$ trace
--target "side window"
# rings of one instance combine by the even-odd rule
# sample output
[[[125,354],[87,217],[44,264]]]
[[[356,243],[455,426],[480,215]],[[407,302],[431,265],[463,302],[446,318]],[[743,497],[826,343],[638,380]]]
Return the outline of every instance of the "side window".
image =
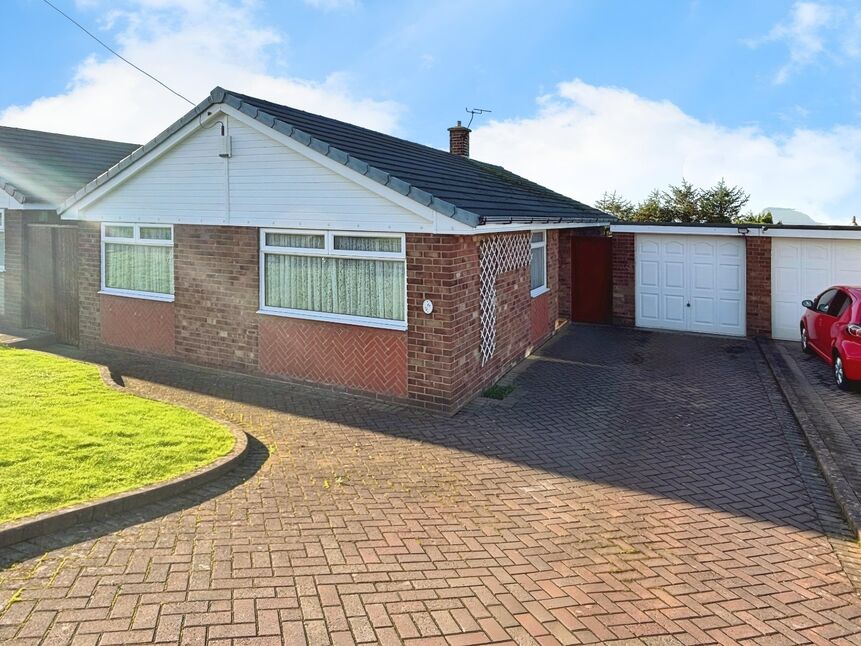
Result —
[[[816,311],[822,313],[827,313],[832,300],[837,293],[837,290],[831,289],[823,293],[816,299],[815,306]]]
[[[845,292],[839,291],[832,300],[828,311],[829,315],[840,318],[847,309],[851,303],[851,300]]]

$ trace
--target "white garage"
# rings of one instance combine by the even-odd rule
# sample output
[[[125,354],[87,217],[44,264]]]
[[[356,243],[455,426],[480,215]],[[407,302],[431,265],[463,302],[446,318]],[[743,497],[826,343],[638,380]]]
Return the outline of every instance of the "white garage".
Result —
[[[772,337],[782,339],[795,340],[799,338],[799,321],[802,311],[801,300],[812,299],[828,287],[836,284],[861,285],[861,239],[842,239],[782,237],[780,230],[773,230],[772,235]]]
[[[637,234],[635,240],[635,325],[642,327],[738,336],[745,336],[745,240],[737,235],[684,235],[672,234]]]

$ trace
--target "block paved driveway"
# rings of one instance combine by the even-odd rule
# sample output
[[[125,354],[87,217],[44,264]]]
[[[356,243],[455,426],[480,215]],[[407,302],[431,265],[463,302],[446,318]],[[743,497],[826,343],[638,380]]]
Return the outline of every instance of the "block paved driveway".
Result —
[[[861,604],[851,576],[859,561],[858,546],[846,541],[846,530],[753,342],[574,325],[517,374],[515,395],[501,404],[475,403],[453,419],[267,382],[156,363],[117,364],[131,389],[230,419],[260,439],[250,460],[236,473],[181,498],[2,552],[0,643],[100,644],[125,643],[299,644],[406,643],[441,644],[712,643],[861,644]]]

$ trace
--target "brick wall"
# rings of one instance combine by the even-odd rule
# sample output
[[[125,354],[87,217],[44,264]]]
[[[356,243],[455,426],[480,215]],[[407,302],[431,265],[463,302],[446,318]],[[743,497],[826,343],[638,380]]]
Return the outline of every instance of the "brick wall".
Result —
[[[407,235],[408,268],[408,390],[410,399],[420,405],[454,412],[482,390],[500,378],[508,369],[532,350],[534,340],[543,340],[554,330],[559,314],[559,232],[549,232],[547,249],[549,292],[534,304],[530,294],[530,279],[528,266],[497,277],[496,350],[491,360],[482,367],[480,352],[480,304],[479,248],[483,237],[467,236]],[[434,301],[434,313],[426,316],[420,307],[425,297]],[[541,322],[540,329],[532,324],[537,318]]]
[[[612,269],[613,291],[612,305],[613,323],[617,325],[633,326],[635,321],[635,233],[614,233],[612,237]]]
[[[406,332],[343,324],[261,315],[259,323],[259,365],[262,372],[269,375],[300,379],[306,381],[403,398],[407,398],[407,336]]]
[[[772,308],[771,297],[771,256],[772,250],[771,237],[746,237],[746,304],[747,334],[751,336],[761,336],[770,337],[772,331],[771,324]]]
[[[549,334],[553,326],[549,318],[549,294],[545,293],[531,299],[530,308],[530,343],[536,344]]]
[[[559,282],[558,297],[558,301],[559,317],[563,319],[571,319],[573,286],[571,281],[572,277],[572,239],[574,235],[574,231],[570,230],[560,230],[556,233],[558,237],[558,278]]]
[[[374,392],[393,397],[406,397],[417,405],[453,412],[494,381],[554,331],[559,314],[559,233],[549,232],[547,250],[549,292],[538,299],[531,299],[528,266],[497,277],[497,342],[495,356],[482,367],[480,353],[479,236],[407,235],[408,333],[258,315],[258,232],[255,228],[176,225],[174,255],[176,298],[173,307],[174,330],[173,345],[161,326],[171,317],[167,310],[157,313],[146,306],[152,301],[122,300],[142,304],[139,308],[99,297],[100,269],[99,226],[82,222],[80,228],[81,343],[85,348],[109,343],[148,352],[170,353],[189,362]],[[161,332],[131,328],[143,321],[128,322],[128,318],[154,317]],[[434,301],[434,312],[428,315],[421,309],[425,298]],[[129,330],[120,331],[124,320]]]
[[[175,320],[173,303],[142,299],[105,295],[100,295],[100,318],[101,340],[105,345],[133,350],[139,352],[163,355],[173,355],[175,350]]]
[[[174,257],[175,269],[175,314],[176,320],[175,341],[176,355],[180,358],[202,364],[244,371],[256,371],[258,366],[258,314],[259,305],[258,252],[258,229],[249,227],[182,225],[175,227]]]
[[[446,236],[423,234],[406,234],[407,267],[407,305],[408,327],[407,343],[408,395],[416,404],[442,409],[448,405],[456,366],[465,361],[469,343],[463,341],[472,317],[477,317],[478,271],[478,250],[474,240],[467,236]],[[434,309],[430,315],[423,313],[422,305],[425,299],[433,301]]]
[[[101,253],[100,244],[100,224],[91,222],[78,222],[78,242],[79,256],[78,261],[79,283],[79,342],[81,347],[87,349],[93,349],[101,345],[101,301],[98,293],[101,285],[100,262]]]

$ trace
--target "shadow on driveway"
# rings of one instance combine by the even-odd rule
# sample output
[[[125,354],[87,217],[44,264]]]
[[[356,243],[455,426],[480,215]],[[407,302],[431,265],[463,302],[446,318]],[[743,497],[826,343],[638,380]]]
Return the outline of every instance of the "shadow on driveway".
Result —
[[[756,346],[751,340],[662,333],[608,327],[572,325],[528,361],[515,377],[515,403],[494,404],[478,399],[453,418],[240,375],[188,367],[178,363],[127,357],[99,357],[141,391],[150,382],[186,391],[186,404],[195,407],[195,395],[214,397],[303,418],[308,439],[313,442],[315,423],[350,427],[403,439],[423,442],[519,465],[571,480],[607,484],[607,497],[622,495],[619,490],[634,491],[771,524],[817,533],[824,531],[784,433],[800,437],[798,429],[786,427],[782,400],[774,400],[774,386]],[[801,469],[814,469],[807,477],[819,477],[809,460]]]

